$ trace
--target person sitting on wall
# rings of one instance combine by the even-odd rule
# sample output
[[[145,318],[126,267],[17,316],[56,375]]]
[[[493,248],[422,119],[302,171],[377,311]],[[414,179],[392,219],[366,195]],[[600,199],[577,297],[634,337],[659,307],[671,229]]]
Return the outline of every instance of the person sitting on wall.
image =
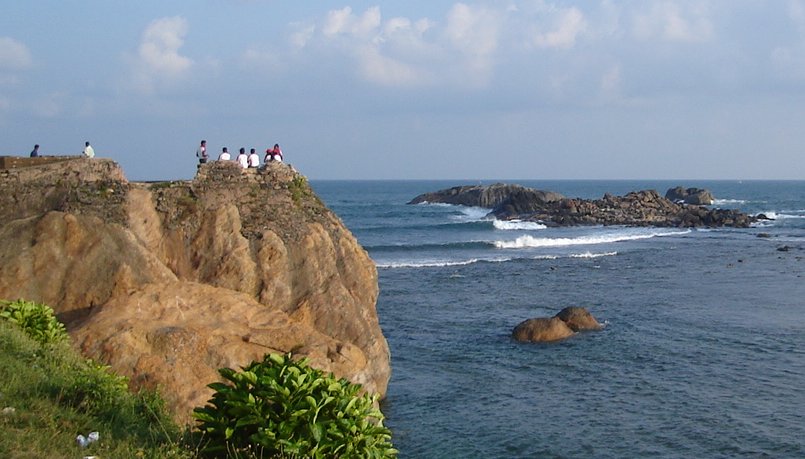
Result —
[[[85,143],[85,147],[82,153],[85,157],[89,158],[93,158],[95,155],[94,150],[90,144],[90,142],[86,141]]]
[[[237,158],[238,163],[240,164],[242,168],[246,169],[249,165],[248,161],[248,157],[245,152],[245,148],[240,148],[238,157]]]
[[[272,161],[283,162],[283,156],[279,145],[275,143],[274,147],[266,150],[266,161]]]
[[[259,156],[256,152],[255,148],[251,148],[250,153],[248,157],[248,161],[249,167],[254,168],[258,168],[260,164]]]
[[[31,159],[32,158],[40,156],[39,155],[39,147],[41,147],[37,144],[36,144],[30,154]]]
[[[229,152],[227,147],[223,147],[221,153],[218,158],[219,161],[229,161],[231,160],[231,156]]]

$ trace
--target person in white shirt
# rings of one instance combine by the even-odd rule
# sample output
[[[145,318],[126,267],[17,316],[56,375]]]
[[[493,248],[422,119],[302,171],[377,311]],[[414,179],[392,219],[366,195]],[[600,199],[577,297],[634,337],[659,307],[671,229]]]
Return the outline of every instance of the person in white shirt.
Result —
[[[245,148],[240,148],[238,157],[237,158],[238,163],[240,164],[242,168],[246,169],[249,165],[248,161],[248,157],[245,152]]]
[[[208,158],[206,143],[206,140],[201,140],[199,148],[197,150],[196,155],[199,160],[199,164],[204,164],[207,162]]]
[[[248,158],[249,167],[254,168],[258,168],[260,163],[259,156],[256,152],[255,148],[251,148]]]
[[[93,158],[95,155],[94,150],[90,144],[90,142],[86,141],[85,143],[85,147],[82,153],[85,157],[89,158]]]
[[[227,161],[231,160],[231,156],[229,152],[227,147],[223,147],[222,149],[222,153],[219,155],[218,160],[221,161]]]

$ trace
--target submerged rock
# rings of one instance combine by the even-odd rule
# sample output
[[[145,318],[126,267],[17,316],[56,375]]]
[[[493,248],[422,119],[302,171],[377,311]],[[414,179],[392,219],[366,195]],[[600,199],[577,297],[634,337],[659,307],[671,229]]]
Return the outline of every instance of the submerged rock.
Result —
[[[561,340],[572,336],[578,332],[600,330],[604,327],[583,307],[567,307],[551,318],[534,318],[523,321],[512,330],[512,337],[516,340],[522,342],[549,342]]]
[[[564,321],[557,317],[551,318],[533,318],[522,322],[515,327],[512,333],[514,339],[521,342],[548,342],[561,340],[576,334]]]
[[[601,324],[597,321],[587,309],[582,307],[567,307],[563,309],[555,316],[563,321],[575,332],[594,330],[599,330],[603,328]]]

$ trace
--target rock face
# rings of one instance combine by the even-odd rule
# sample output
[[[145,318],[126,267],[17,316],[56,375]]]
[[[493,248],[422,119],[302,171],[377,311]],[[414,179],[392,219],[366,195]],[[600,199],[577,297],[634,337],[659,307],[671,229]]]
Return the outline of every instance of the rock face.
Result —
[[[564,198],[560,195],[514,186],[499,185],[492,205],[482,205],[483,201],[477,198],[482,187],[458,187],[418,196],[409,203],[426,202],[439,202],[455,204],[477,205],[491,209],[490,215],[502,220],[516,219],[558,226],[593,225],[657,226],[662,227],[718,227],[722,226],[747,227],[759,218],[734,210],[714,209],[677,203],[661,196],[654,190],[631,192],[623,196],[604,195],[601,199],[592,200]],[[462,199],[465,188],[473,188]],[[706,194],[701,194],[700,199],[706,199]]]
[[[455,187],[430,193],[422,194],[411,200],[408,204],[431,203],[442,203],[489,208],[493,208],[503,205],[519,208],[526,206],[532,201],[544,202],[555,201],[563,198],[562,194],[532,189],[518,185],[497,183],[489,186],[476,185]]]
[[[515,340],[522,342],[549,342],[561,340],[569,337],[575,334],[572,329],[570,329],[566,323],[557,317],[550,318],[537,318],[529,319],[517,325],[513,330],[512,335]]]
[[[567,324],[569,328],[576,332],[594,330],[599,330],[603,328],[601,324],[592,316],[586,308],[580,307],[566,307],[559,312],[555,317],[560,319]]]
[[[562,340],[582,331],[602,330],[603,326],[583,307],[567,307],[551,318],[535,318],[526,320],[517,325],[512,332],[512,337],[519,342],[550,342]]]
[[[213,162],[202,166],[193,182],[130,183],[115,162],[99,159],[78,159],[60,163],[0,171],[0,298],[24,298],[52,305],[85,356],[110,364],[118,372],[130,377],[132,388],[159,386],[179,421],[188,421],[193,407],[203,405],[212,393],[205,385],[218,379],[217,369],[224,366],[237,368],[272,351],[310,357],[312,365],[363,385],[366,390],[384,395],[390,375],[389,350],[378,323],[375,307],[378,292],[376,268],[368,256],[338,218],[321,203],[303,177],[286,164],[272,163],[262,170],[243,170],[234,163]]]
[[[687,204],[698,205],[712,205],[715,199],[711,192],[705,189],[695,188],[684,188],[679,186],[668,190],[667,190],[665,198],[675,202],[683,202]]]

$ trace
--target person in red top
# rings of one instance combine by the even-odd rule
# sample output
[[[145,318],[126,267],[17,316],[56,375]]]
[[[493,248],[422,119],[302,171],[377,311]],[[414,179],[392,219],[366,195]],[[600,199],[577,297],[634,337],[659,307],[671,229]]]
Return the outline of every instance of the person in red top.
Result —
[[[266,150],[265,162],[274,161],[283,162],[283,157],[282,152],[279,145],[275,143],[274,147]]]

